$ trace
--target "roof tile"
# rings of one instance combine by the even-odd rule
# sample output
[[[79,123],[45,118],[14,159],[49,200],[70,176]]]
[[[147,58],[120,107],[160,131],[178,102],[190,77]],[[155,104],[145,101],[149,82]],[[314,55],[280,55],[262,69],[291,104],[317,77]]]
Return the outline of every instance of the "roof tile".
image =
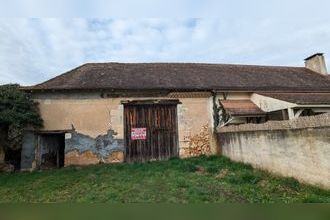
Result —
[[[241,65],[217,64],[178,63],[89,63],[81,66],[45,82],[25,89],[37,90],[42,89],[42,90],[99,89],[128,90],[152,89],[185,90],[216,90],[249,91],[330,91],[330,81],[329,77],[321,75],[302,67],[286,67],[264,66]]]

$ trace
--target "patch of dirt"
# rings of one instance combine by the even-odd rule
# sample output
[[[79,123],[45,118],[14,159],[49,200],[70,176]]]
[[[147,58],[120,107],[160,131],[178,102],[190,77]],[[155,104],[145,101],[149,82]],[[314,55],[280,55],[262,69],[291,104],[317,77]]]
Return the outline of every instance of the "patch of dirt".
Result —
[[[216,178],[221,179],[227,176],[229,172],[229,170],[227,169],[222,169],[216,176]]]
[[[269,182],[266,180],[262,180],[258,182],[258,186],[263,187],[263,188],[268,186]]]
[[[204,167],[200,166],[196,166],[196,171],[194,172],[200,175],[202,175],[206,173],[206,169]]]
[[[224,197],[227,198],[228,202],[241,203],[239,204],[248,203],[248,200],[242,196],[237,193],[235,193],[229,190],[223,190],[222,192]]]

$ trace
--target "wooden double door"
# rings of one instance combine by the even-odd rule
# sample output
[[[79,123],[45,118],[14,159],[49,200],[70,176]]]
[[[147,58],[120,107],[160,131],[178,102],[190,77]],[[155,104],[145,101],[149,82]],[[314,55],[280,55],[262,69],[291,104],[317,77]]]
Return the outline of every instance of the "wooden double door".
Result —
[[[177,103],[173,102],[157,103],[148,104],[144,103],[132,103],[124,104],[124,121],[125,143],[126,149],[125,160],[128,162],[140,162],[156,160],[165,160],[179,155],[178,148],[178,136],[177,113]]]

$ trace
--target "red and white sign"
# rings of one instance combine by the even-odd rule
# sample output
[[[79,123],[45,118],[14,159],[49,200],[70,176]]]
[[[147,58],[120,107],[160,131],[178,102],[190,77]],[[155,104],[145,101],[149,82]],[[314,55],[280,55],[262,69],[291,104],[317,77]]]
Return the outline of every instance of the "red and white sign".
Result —
[[[134,140],[146,140],[146,128],[132,128],[131,133],[131,139]]]

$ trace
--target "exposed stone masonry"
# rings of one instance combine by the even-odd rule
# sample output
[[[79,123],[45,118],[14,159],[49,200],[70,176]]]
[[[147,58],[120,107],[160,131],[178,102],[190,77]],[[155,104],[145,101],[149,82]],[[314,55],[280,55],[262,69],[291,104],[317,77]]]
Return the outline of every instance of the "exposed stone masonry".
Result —
[[[186,137],[186,141],[190,144],[187,145],[189,146],[184,148],[182,150],[181,156],[184,157],[191,157],[203,155],[209,155],[211,154],[210,141],[210,137],[209,132],[208,125],[203,125],[199,133],[192,136],[190,136]]]

